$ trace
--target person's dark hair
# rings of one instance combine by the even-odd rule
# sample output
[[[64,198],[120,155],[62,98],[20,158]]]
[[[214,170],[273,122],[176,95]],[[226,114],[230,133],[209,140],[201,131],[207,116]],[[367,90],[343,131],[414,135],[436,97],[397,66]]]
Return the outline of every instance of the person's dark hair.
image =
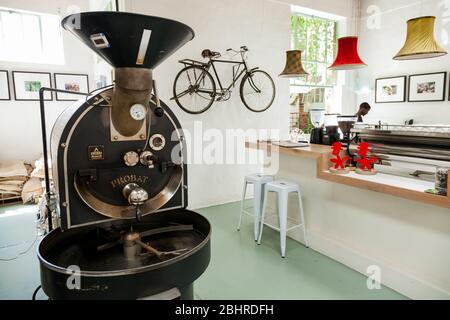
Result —
[[[369,103],[365,102],[360,105],[360,109],[364,109],[369,110],[371,109],[371,105],[370,107]]]

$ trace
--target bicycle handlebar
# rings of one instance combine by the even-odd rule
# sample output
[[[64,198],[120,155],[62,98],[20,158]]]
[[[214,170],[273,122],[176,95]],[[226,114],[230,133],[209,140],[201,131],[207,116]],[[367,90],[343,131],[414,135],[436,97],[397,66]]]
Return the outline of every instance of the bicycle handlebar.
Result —
[[[232,48],[228,48],[227,51],[227,52],[232,51],[237,52],[235,53],[240,52],[247,52],[248,50],[247,46],[242,46],[240,49],[242,50],[236,50]]]

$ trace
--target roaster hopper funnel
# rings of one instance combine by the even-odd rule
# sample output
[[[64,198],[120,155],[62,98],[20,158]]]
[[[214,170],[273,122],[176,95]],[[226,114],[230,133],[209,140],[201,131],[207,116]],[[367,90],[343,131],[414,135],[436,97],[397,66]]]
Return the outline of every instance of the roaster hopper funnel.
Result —
[[[123,12],[86,12],[68,16],[62,20],[62,27],[71,32],[115,68],[140,68],[153,69],[186,43],[194,38],[194,31],[186,25],[179,22],[163,18]]]

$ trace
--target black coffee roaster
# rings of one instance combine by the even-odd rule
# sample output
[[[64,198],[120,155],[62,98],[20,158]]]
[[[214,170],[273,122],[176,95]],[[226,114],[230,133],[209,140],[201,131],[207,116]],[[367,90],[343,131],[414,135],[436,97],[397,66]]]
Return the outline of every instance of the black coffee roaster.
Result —
[[[193,30],[184,24],[163,18],[120,12],[89,12],[66,17],[61,25],[114,67],[114,85],[98,90],[67,108],[57,120],[51,134],[51,150],[55,205],[60,225],[45,236],[38,247],[42,287],[49,299],[193,299],[193,284],[207,268],[210,260],[210,244],[211,226],[204,217],[187,209],[188,201],[187,167],[185,163],[186,146],[181,126],[171,109],[159,99],[152,75],[153,69],[195,36]]]

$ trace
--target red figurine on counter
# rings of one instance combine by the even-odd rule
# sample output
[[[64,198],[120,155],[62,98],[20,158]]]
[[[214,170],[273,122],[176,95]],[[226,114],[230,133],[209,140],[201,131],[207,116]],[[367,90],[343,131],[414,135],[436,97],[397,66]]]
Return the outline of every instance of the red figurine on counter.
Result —
[[[359,164],[359,168],[356,172],[360,174],[376,174],[376,172],[373,168],[373,164],[378,161],[377,157],[373,156],[369,157],[367,156],[369,151],[369,144],[366,142],[361,142],[358,147],[358,155],[361,157],[355,161]]]
[[[342,143],[338,142],[335,142],[332,146],[332,154],[335,158],[331,159],[330,161],[335,164],[334,167],[330,168],[330,172],[340,174],[345,174],[349,173],[349,169],[345,167],[346,161],[347,163],[350,158],[347,156],[341,157],[341,152],[343,151],[343,147]]]
[[[345,169],[345,163],[350,159],[347,155],[343,158],[342,159],[340,155],[343,148],[343,147],[342,143],[338,142],[335,142],[332,146],[332,155],[336,158],[329,160],[336,165],[333,167],[336,169]]]

